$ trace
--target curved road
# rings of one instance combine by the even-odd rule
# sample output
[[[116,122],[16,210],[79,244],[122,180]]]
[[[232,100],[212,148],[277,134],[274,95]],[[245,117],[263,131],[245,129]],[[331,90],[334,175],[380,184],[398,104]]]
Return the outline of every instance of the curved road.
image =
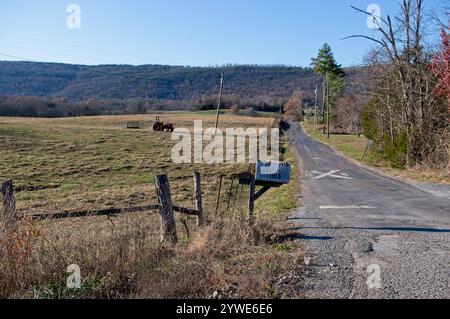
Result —
[[[302,202],[304,206],[292,218],[296,223],[295,231],[299,239],[305,242],[309,249],[306,261],[310,261],[306,269],[304,292],[308,298],[450,298],[450,189],[445,187],[431,187],[432,192],[414,185],[395,180],[375,171],[367,169],[340,155],[329,147],[311,138],[296,123],[287,129],[287,134],[301,161],[302,173]]]

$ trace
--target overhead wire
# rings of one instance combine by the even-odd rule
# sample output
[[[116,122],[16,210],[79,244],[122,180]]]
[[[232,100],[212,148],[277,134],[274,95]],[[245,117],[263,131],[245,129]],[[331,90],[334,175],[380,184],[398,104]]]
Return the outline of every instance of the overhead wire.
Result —
[[[148,59],[148,58],[132,54],[127,53],[108,50],[90,47],[91,46],[78,45],[80,44],[65,43],[36,38],[27,36],[17,35],[6,33],[0,32],[0,36],[3,36],[19,38],[29,40],[41,42],[60,46],[76,48],[87,50],[94,51],[116,55],[122,56],[126,56],[140,59],[140,60],[144,61],[148,64],[152,64]]]

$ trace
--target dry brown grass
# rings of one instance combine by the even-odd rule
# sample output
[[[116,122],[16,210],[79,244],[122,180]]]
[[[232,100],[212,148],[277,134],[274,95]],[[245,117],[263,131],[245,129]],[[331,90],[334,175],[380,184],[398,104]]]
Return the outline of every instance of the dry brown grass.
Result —
[[[229,219],[222,222],[216,222],[209,226],[197,235],[186,249],[180,250],[177,254],[164,269],[144,273],[143,278],[138,282],[143,283],[138,297],[165,298],[211,298],[216,291],[221,298],[279,298],[288,296],[292,297],[296,295],[278,282],[283,275],[295,269],[300,269],[302,255],[300,249],[294,245],[290,252],[275,250],[269,236],[263,240],[255,238],[255,231],[237,219]],[[262,227],[267,234],[279,233],[281,229],[277,229],[271,224],[265,224],[256,227]]]
[[[225,212],[229,179],[224,184],[218,220],[212,215],[218,185],[216,176],[219,172],[227,175],[246,169],[247,165],[235,166],[223,165],[201,166],[173,164],[170,159],[171,140],[169,134],[154,133],[147,130],[130,131],[121,129],[122,122],[141,120],[152,122],[154,115],[61,119],[20,119],[0,118],[0,158],[5,164],[0,169],[0,180],[13,179],[18,189],[17,195],[19,211],[24,213],[52,210],[124,207],[155,202],[153,179],[156,173],[168,171],[175,205],[193,207],[193,187],[192,172],[198,169],[202,172],[207,226],[198,231],[192,218],[176,215],[180,243],[175,247],[159,244],[159,219],[156,212],[109,217],[94,217],[42,222],[22,221],[17,235],[7,238],[0,236],[0,297],[15,298],[208,298],[216,291],[223,296],[234,298],[295,297],[296,276],[289,285],[279,278],[300,268],[301,249],[283,232],[291,226],[284,220],[285,213],[296,205],[295,188],[288,186],[271,192],[258,207],[258,224],[255,229],[248,226],[240,208],[244,207],[245,195],[239,200],[235,211]],[[224,127],[272,126],[272,119],[228,116],[221,117]],[[214,119],[213,115],[171,114],[170,119],[179,127],[191,127],[194,119],[203,119],[205,126],[212,126]],[[77,264],[81,267],[83,286],[81,290],[70,290],[65,287],[67,276],[66,269],[69,264]],[[185,232],[183,220],[188,224],[191,237]],[[8,251],[6,242],[12,242],[12,251]]]
[[[154,217],[145,215],[119,217],[112,224],[92,216],[89,227],[85,220],[63,221],[58,225],[51,223],[22,223],[18,234],[13,239],[13,253],[6,252],[5,237],[0,248],[0,297],[9,298],[210,298],[215,291],[222,297],[233,298],[269,298],[296,297],[296,286],[301,281],[297,278],[287,285],[280,279],[301,270],[303,254],[301,250],[286,231],[291,225],[281,219],[260,223],[252,228],[236,214],[227,215],[224,219],[210,221],[206,227],[195,233],[193,238],[173,247],[158,243]],[[80,290],[70,290],[65,287],[67,266],[75,263],[81,267],[84,287]]]

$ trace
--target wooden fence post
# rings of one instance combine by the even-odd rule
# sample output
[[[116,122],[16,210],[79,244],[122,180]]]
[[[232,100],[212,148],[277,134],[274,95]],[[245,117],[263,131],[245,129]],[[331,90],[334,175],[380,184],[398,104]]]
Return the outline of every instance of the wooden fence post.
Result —
[[[222,187],[223,177],[224,177],[221,173],[219,176],[219,186],[216,200],[215,213],[215,217],[217,218],[220,202],[221,191]]]
[[[254,220],[254,211],[255,193],[255,176],[252,175],[250,178],[249,197],[249,201],[248,218],[250,223],[253,224]]]
[[[204,222],[203,210],[202,197],[201,176],[199,172],[194,172],[194,176],[195,194],[195,207],[199,214],[198,213],[197,220],[197,226],[203,226]]]
[[[10,180],[2,184],[1,189],[3,196],[4,218],[5,229],[8,235],[17,230],[17,225],[19,220],[18,216],[16,212],[16,201],[14,195],[13,182]]]
[[[233,194],[234,178],[233,178],[231,183],[229,192],[228,197],[227,207],[227,211],[229,211],[231,203],[231,201]]]
[[[157,175],[156,178],[156,191],[161,207],[160,211],[161,233],[161,242],[167,241],[171,243],[176,244],[178,240],[177,236],[175,219],[174,216],[173,207],[169,182],[167,175]]]

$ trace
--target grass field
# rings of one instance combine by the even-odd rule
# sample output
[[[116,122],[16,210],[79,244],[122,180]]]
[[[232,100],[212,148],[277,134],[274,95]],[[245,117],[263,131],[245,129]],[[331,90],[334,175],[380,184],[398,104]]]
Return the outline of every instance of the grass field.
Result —
[[[218,185],[217,174],[229,175],[248,169],[249,164],[233,165],[177,165],[171,161],[171,149],[174,144],[169,133],[156,133],[149,130],[129,130],[121,128],[124,122],[138,121],[153,122],[154,115],[138,116],[112,116],[53,119],[0,118],[0,182],[11,178],[16,186],[17,210],[26,215],[32,212],[123,207],[156,203],[154,176],[158,173],[168,173],[171,185],[174,204],[193,208],[193,170],[201,171],[203,177],[204,205],[209,225],[198,232],[193,219],[177,215],[177,225],[180,241],[178,247],[167,247],[159,244],[159,218],[154,212],[116,217],[94,217],[56,221],[22,223],[20,232],[14,240],[14,254],[1,254],[0,272],[4,274],[0,282],[1,295],[46,298],[99,297],[103,298],[162,297],[205,297],[217,289],[228,295],[230,287],[238,287],[231,297],[274,297],[286,294],[273,284],[274,278],[293,267],[292,260],[302,254],[296,245],[276,238],[287,238],[285,232],[289,228],[282,217],[297,205],[297,183],[273,190],[257,203],[258,226],[250,230],[244,220],[246,191],[239,198],[233,210],[225,212],[229,179],[225,178],[218,220],[214,218],[213,213]],[[248,117],[225,114],[221,118],[221,128],[272,127],[275,119],[268,117]],[[215,115],[207,113],[164,113],[179,128],[192,128],[194,120],[202,119],[205,128],[214,126]],[[65,287],[66,267],[71,264],[80,264],[85,279],[82,290],[68,291]]]
[[[18,190],[19,210],[58,209],[87,209],[96,207],[136,205],[155,201],[153,190],[154,177],[156,173],[167,172],[173,184],[175,201],[181,205],[191,200],[191,183],[190,178],[194,169],[198,169],[205,175],[230,174],[248,167],[242,165],[238,167],[218,165],[213,166],[175,165],[171,159],[171,149],[174,144],[169,133],[158,133],[148,130],[123,130],[121,124],[128,121],[153,121],[155,116],[118,116],[112,117],[57,119],[14,119],[0,118],[0,160],[2,164],[0,171],[0,180],[13,179]],[[247,127],[251,125],[259,127],[271,126],[274,119],[224,116],[221,124],[227,127]],[[189,114],[170,114],[170,120],[179,127],[191,128],[196,115]],[[201,114],[205,127],[213,125],[215,116]],[[214,183],[206,183],[206,187]]]
[[[302,125],[306,132],[313,137],[335,148],[351,158],[381,170],[395,176],[420,182],[437,183],[450,184],[450,176],[446,176],[441,172],[429,169],[418,168],[416,169],[400,169],[394,168],[375,151],[373,150],[368,152],[365,158],[363,158],[368,141],[366,137],[362,135],[359,137],[355,135],[331,134],[330,139],[327,138],[327,135],[320,132],[314,132],[314,128],[313,123],[307,121],[302,123]]]

